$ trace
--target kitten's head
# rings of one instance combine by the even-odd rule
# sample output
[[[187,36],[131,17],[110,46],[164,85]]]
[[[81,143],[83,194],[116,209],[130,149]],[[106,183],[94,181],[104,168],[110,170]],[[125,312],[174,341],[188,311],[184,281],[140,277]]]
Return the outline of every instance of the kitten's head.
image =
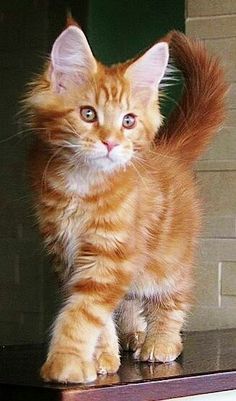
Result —
[[[85,164],[96,170],[113,171],[128,164],[137,154],[150,145],[161,122],[161,117],[158,102],[158,86],[165,72],[168,61],[168,44],[163,42],[156,44],[140,57],[131,62],[127,62],[116,66],[106,67],[95,60],[85,36],[77,26],[69,26],[56,40],[52,49],[50,63],[43,77],[33,91],[29,100],[33,109],[34,125],[39,128],[39,132],[43,132],[42,136],[44,140],[55,146],[61,147],[61,151],[71,156],[74,164]]]

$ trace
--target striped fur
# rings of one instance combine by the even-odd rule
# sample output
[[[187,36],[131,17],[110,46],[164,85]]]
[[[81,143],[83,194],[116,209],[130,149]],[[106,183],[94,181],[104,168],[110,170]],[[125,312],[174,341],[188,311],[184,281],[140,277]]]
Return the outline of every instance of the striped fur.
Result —
[[[161,128],[163,135],[156,138],[156,133],[162,121],[158,105],[157,92],[150,92],[150,96],[132,90],[132,83],[126,74],[131,62],[109,68],[97,63],[96,72],[88,72],[83,84],[71,83],[67,76],[66,88],[56,90],[51,81],[52,65],[47,65],[43,74],[33,85],[26,102],[31,124],[35,131],[35,141],[31,154],[30,173],[35,196],[35,204],[39,225],[48,250],[54,257],[56,270],[67,298],[55,322],[47,359],[41,371],[42,377],[48,381],[71,382],[85,382],[94,380],[98,373],[115,373],[120,365],[118,341],[114,320],[118,323],[121,343],[132,350],[136,359],[165,362],[174,360],[182,351],[180,332],[187,312],[191,304],[193,257],[199,231],[200,219],[200,208],[195,184],[189,161],[195,159],[223,118],[223,98],[226,89],[221,71],[215,61],[211,61],[203,47],[176,31],[165,39],[178,63],[178,67],[186,72],[188,98],[182,101],[184,113],[184,129],[178,130],[181,126],[181,116],[177,113],[171,118],[169,127]],[[92,106],[97,111],[98,121],[91,124],[81,120],[79,108],[84,105]],[[129,130],[121,127],[122,115],[133,113],[138,116],[136,126]],[[103,141],[112,140],[118,144],[107,158]],[[208,87],[211,95],[202,99],[198,90],[204,80],[205,92]],[[206,69],[209,64],[216,81],[205,79]],[[207,116],[209,123],[202,122],[202,101],[208,112]],[[195,66],[193,77],[189,63]],[[212,122],[210,118],[216,115],[217,119]],[[199,100],[194,101],[195,93]]]

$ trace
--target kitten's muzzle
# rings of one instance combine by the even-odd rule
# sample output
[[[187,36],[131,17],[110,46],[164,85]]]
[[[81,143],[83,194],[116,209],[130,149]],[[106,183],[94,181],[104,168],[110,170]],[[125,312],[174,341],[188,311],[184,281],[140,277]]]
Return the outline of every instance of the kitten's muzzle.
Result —
[[[113,148],[119,145],[120,144],[113,141],[108,141],[108,140],[106,141],[102,141],[103,144],[107,147],[108,153],[112,151]]]

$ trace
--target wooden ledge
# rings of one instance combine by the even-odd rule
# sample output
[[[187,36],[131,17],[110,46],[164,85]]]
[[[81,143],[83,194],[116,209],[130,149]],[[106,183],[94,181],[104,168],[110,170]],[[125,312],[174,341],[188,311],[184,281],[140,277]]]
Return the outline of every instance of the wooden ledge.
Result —
[[[189,333],[184,335],[185,348],[183,353],[176,362],[165,364],[136,363],[128,353],[123,356],[121,368],[116,375],[106,376],[101,376],[91,385],[63,385],[43,383],[38,376],[38,372],[46,353],[45,348],[39,345],[2,346],[0,353],[0,398],[4,401],[17,401],[21,400],[28,401],[48,400],[81,401],[154,401],[199,394],[236,389],[236,330],[227,330]]]

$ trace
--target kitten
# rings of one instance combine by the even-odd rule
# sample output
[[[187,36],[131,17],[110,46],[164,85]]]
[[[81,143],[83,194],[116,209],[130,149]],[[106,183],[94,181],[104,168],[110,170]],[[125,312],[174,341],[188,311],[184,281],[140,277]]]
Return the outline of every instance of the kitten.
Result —
[[[44,72],[33,85],[26,102],[31,123],[36,135],[31,157],[30,173],[35,194],[35,203],[40,229],[49,252],[54,255],[55,267],[66,294],[65,303],[55,321],[47,359],[41,370],[42,378],[47,381],[70,382],[89,382],[95,380],[98,373],[115,373],[120,365],[118,340],[114,320],[116,316],[121,344],[134,352],[134,357],[139,361],[167,362],[175,360],[183,350],[180,332],[191,303],[193,256],[199,231],[200,209],[192,167],[193,162],[201,153],[223,120],[224,114],[224,97],[227,87],[217,60],[208,56],[202,44],[187,38],[182,33],[172,32],[162,41],[155,44],[140,57],[119,65],[106,67],[95,60],[85,36],[78,26],[72,25],[63,31],[53,45],[50,61]],[[185,89],[180,105],[172,114],[167,124],[162,126],[158,100],[158,87],[166,72],[169,56],[169,50],[185,77]]]

